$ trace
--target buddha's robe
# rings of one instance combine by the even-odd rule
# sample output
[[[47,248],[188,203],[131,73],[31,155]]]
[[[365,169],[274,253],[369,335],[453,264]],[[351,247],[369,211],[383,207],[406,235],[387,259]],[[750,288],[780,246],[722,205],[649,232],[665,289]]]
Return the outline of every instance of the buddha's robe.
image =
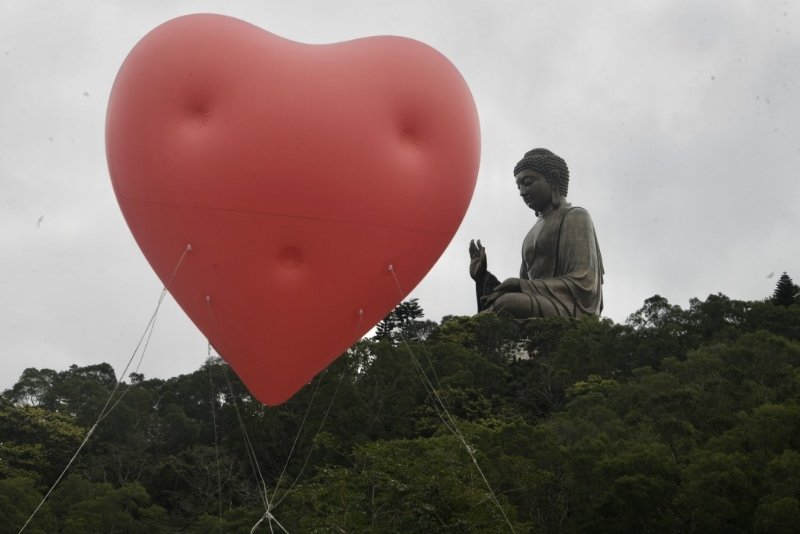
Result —
[[[587,211],[564,203],[555,208],[551,207],[541,214],[523,242],[520,275],[521,292],[504,293],[487,308],[480,300],[481,296],[490,295],[500,282],[495,276],[487,272],[485,277],[476,281],[479,312],[486,309],[497,312],[508,311],[518,319],[559,316],[576,317],[583,315],[599,315],[603,309],[602,288],[604,269],[593,223]]]

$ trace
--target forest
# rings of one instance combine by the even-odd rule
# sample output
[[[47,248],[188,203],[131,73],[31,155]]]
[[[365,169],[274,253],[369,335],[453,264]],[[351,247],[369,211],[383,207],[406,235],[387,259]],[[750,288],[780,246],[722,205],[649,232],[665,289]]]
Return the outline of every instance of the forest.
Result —
[[[58,370],[29,368],[0,398],[0,533],[18,533],[75,453],[101,413],[105,413],[70,468],[24,530],[31,533],[237,533],[282,532],[681,533],[791,533],[800,525],[800,309],[797,286],[781,278],[774,295],[761,301],[737,301],[720,294],[691,300],[687,310],[656,294],[622,324],[603,318],[554,318],[520,323],[492,312],[427,321],[418,301],[403,302],[380,324],[374,337],[359,341],[288,402],[271,408],[254,400],[226,364],[212,352],[197,371],[162,381],[131,372],[110,399],[114,410],[102,412],[118,380],[109,363]]]

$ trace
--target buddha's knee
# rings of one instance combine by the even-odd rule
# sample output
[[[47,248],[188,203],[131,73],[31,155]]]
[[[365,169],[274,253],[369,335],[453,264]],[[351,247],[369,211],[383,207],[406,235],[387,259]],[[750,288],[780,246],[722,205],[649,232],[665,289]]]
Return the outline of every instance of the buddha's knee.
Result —
[[[529,295],[522,293],[505,293],[496,299],[488,309],[497,313],[506,312],[518,319],[527,319],[536,315],[532,300]]]

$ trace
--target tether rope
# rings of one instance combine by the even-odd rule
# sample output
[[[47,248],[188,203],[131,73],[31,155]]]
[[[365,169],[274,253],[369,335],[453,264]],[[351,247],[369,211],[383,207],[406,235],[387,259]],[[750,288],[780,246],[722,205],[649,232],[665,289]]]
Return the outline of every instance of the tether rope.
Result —
[[[257,486],[265,507],[265,513],[252,528],[251,533],[266,519],[271,532],[273,521],[284,533],[289,533],[274,516],[272,512],[289,494],[302,475],[313,452],[316,441],[326,421],[343,379],[348,369],[346,363],[322,420],[312,441],[310,447],[300,471],[281,499],[275,502],[275,498],[286,470],[293,455],[310,411],[322,382],[323,375],[317,383],[285,463],[279,476],[274,490],[272,502],[270,502],[269,493],[254,450],[236,402],[235,396],[227,372],[227,366],[223,366],[224,374],[234,405],[239,423],[245,442],[245,449],[257,480]],[[206,299],[215,337],[219,343],[219,335],[211,305],[211,299],[208,295]],[[363,316],[363,310],[359,310],[359,318],[356,329],[354,343],[357,342]],[[209,342],[209,354],[211,345]]]
[[[218,439],[215,409],[217,398],[214,388],[212,368],[209,361],[211,358],[211,343],[208,341],[207,348],[209,376],[211,395],[212,420],[214,433],[214,445],[218,484],[219,508],[219,526],[220,534],[222,534],[222,496],[221,477],[218,450]]]
[[[434,387],[417,358],[412,348],[403,335],[401,330],[400,337],[407,349],[429,395],[440,418],[448,429],[460,440],[473,462],[477,470],[484,482],[497,507],[500,511],[512,533],[516,534],[515,530],[501,505],[488,480],[484,474],[474,454],[474,448],[470,446],[463,434],[456,423],[452,415]],[[390,264],[388,269],[393,276],[402,299],[406,298],[393,267]],[[440,408],[446,414],[450,424],[445,420],[440,411]],[[439,404],[437,407],[437,400]]]
[[[273,508],[277,507],[289,494],[300,478],[306,467],[312,453],[318,437],[326,421],[334,401],[338,393],[339,388],[348,370],[348,362],[345,362],[344,368],[340,376],[333,394],[328,404],[326,411],[315,435],[300,471],[282,497],[273,506]],[[359,309],[359,318],[355,334],[354,345],[358,341],[361,324],[363,317],[363,309]],[[277,495],[278,487],[282,478],[283,472],[278,480],[278,484],[276,486],[274,495]]]
[[[109,408],[110,403],[121,384],[140,347],[142,347],[139,362],[136,368],[137,372],[146,351],[155,323],[156,317],[167,292],[173,281],[186,255],[191,249],[191,244],[187,246],[176,265],[167,284],[163,287],[155,309],[127,364],[118,379],[97,419],[60,475],[42,499],[39,504],[19,531],[19,534],[23,532],[67,472],[101,421],[111,413],[130,388],[126,388],[113,405]]]
[[[227,370],[227,365],[223,365],[223,372],[230,394],[240,428],[243,435],[246,453],[254,473],[259,494],[265,508],[265,517],[269,515],[271,507],[265,481],[253,447],[248,434],[236,400],[236,398]],[[217,343],[219,343],[219,334],[211,305],[211,298],[207,295],[206,300],[210,318]],[[253,528],[255,529],[260,522],[263,521],[263,517]]]

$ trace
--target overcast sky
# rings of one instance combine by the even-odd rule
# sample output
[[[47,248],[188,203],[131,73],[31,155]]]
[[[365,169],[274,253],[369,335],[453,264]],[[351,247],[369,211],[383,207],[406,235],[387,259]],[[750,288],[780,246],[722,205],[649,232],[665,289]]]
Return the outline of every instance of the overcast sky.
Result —
[[[25,367],[65,369],[69,366],[108,362],[121,372],[154,310],[162,286],[137,248],[119,210],[108,177],[104,148],[104,119],[110,89],[122,61],[139,39],[162,22],[188,13],[211,12],[237,17],[291,40],[322,44],[387,33],[413,38],[437,48],[458,67],[472,90],[481,121],[483,147],[480,174],[470,209],[449,248],[414,293],[430,319],[475,313],[474,288],[467,272],[469,239],[480,238],[487,249],[490,270],[502,279],[518,274],[521,242],[535,218],[517,195],[511,169],[527,149],[548,147],[566,159],[571,175],[569,200],[592,214],[605,263],[605,316],[621,323],[654,293],[686,308],[690,299],[720,292],[736,299],[762,299],[770,294],[783,270],[800,282],[800,180],[800,11],[794,2],[762,0],[565,1],[365,1],[223,1],[53,2],[6,0],[0,3],[0,250],[0,390],[11,387]],[[206,356],[206,341],[169,296],[162,307],[141,372],[150,377],[168,377],[197,370]]]

